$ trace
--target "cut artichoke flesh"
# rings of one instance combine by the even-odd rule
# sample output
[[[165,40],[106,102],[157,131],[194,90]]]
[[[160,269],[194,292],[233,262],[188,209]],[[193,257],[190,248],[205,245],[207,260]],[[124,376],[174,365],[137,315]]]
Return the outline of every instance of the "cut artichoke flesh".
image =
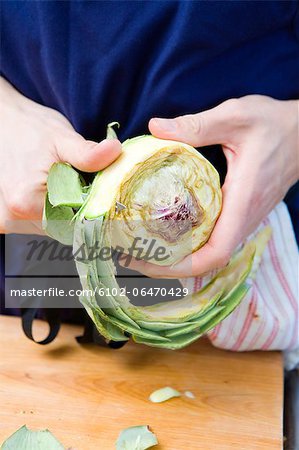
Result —
[[[184,394],[187,398],[194,399],[195,399],[195,396],[193,392],[189,391],[185,391]]]
[[[175,389],[171,387],[167,386],[168,387],[161,388],[151,393],[149,397],[149,400],[154,403],[159,403],[164,402],[175,397],[180,397],[181,393]]]

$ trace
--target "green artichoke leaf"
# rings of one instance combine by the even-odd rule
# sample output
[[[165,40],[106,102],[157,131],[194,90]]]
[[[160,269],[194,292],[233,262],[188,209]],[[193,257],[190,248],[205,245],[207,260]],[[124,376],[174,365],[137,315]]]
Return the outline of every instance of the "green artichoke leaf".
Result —
[[[73,245],[74,227],[73,221],[75,215],[74,208],[78,208],[82,206],[84,200],[83,189],[83,181],[78,173],[68,163],[54,163],[49,171],[47,182],[47,187],[48,191],[45,201],[43,215],[43,228],[49,236],[55,239],[65,245]]]
[[[45,201],[44,209],[43,214],[43,228],[47,234],[54,239],[65,245],[73,245],[74,224],[72,220],[74,216],[73,210],[70,208],[65,206],[61,206],[53,207],[49,201],[47,193]]]
[[[80,280],[84,294],[79,297],[80,302],[86,308],[87,312],[95,324],[98,330],[106,339],[111,340],[125,340],[124,334],[122,330],[114,326],[108,327],[109,322],[106,315],[103,312],[98,306],[96,299],[96,295],[92,281],[92,277],[90,272],[91,268],[90,265],[76,261],[76,265],[78,272],[80,276]]]
[[[228,294],[225,305],[224,309],[217,315],[204,325],[201,328],[201,333],[205,334],[217,325],[223,320],[239,305],[246,295],[250,288],[246,283],[244,283],[235,290],[234,289],[233,293]]]
[[[114,318],[124,325],[129,324],[135,330],[140,329],[139,325],[134,322],[133,319],[124,312],[115,299],[113,295],[108,294],[113,291],[107,291],[107,286],[97,279],[98,274],[92,264],[81,263],[77,261],[76,263],[77,269],[80,275],[80,280],[86,295],[81,297],[80,301],[84,300],[84,304],[88,304],[92,308],[106,321],[112,323]],[[102,288],[103,295],[98,294]],[[92,293],[92,296],[87,296],[88,292]],[[105,308],[100,307],[104,303]]]
[[[141,338],[135,335],[132,335],[133,340],[137,343],[139,343],[154,347],[158,347],[167,349],[176,350],[183,348],[187,346],[198,339],[201,335],[202,337],[203,333],[199,331],[197,332],[193,332],[173,338],[167,342],[160,342],[154,341],[150,339]]]
[[[128,340],[129,338],[125,336],[123,329],[120,328],[114,325],[108,321],[104,319],[99,315],[97,310],[93,310],[93,314],[94,322],[99,332],[107,339],[115,341],[121,341]]]
[[[120,341],[129,340],[129,337],[125,335],[125,333],[123,330],[109,322],[107,324],[107,329],[108,333],[112,336],[112,340],[115,341]]]
[[[177,330],[183,328],[184,328],[191,323],[189,322],[176,323],[170,322],[163,322],[165,321],[157,322],[151,322],[143,320],[137,320],[138,325],[140,325],[140,327],[145,328],[152,331],[156,331],[160,332],[162,330],[166,331],[169,330]]]
[[[146,330],[142,330],[123,310],[115,300],[115,298],[109,293],[113,292],[111,288],[114,287],[118,290],[118,286],[113,274],[107,279],[113,279],[113,284],[107,292],[105,297],[105,288],[103,297],[99,295],[99,289],[103,280],[96,264],[96,261],[106,267],[109,263],[112,264],[110,261],[104,262],[97,258],[92,259],[90,258],[83,262],[76,261],[77,269],[79,273],[82,286],[84,291],[90,295],[81,296],[80,300],[84,305],[88,305],[90,310],[98,313],[98,315],[93,315],[98,330],[107,338],[112,339],[105,328],[105,323],[110,323],[113,327],[110,328],[115,331],[115,327],[130,333],[134,333],[141,337],[150,338],[154,340],[167,341],[168,339],[153,332]],[[86,227],[86,221],[76,221],[76,236],[78,232],[80,235],[78,243],[85,245],[88,241],[92,248],[94,244],[92,236],[96,237],[95,229],[92,223],[90,227]],[[101,302],[108,301],[113,308],[100,308]],[[84,231],[88,230],[88,238]],[[110,311],[111,315],[108,314]]]
[[[0,450],[65,450],[61,443],[57,440],[51,432],[47,429],[38,431],[33,431],[29,429],[24,425],[9,437],[2,445]]]
[[[130,427],[126,429],[121,432],[116,443],[116,450],[145,450],[154,446],[158,444],[157,438],[156,438],[155,434],[150,431],[148,426],[144,425],[142,426],[138,426]]]
[[[128,337],[125,336],[123,328],[120,328],[114,325],[109,321],[109,317],[103,313],[103,311],[95,304],[93,299],[85,296],[80,296],[79,299],[81,303],[85,308],[88,314],[96,326],[97,329],[102,336],[108,340],[119,341],[128,340]]]
[[[191,323],[187,324],[184,328],[180,328],[168,331],[165,332],[165,336],[169,338],[171,338],[197,330],[202,332],[202,329],[203,325],[210,321],[213,317],[217,316],[225,307],[226,306],[215,306],[212,310],[207,313],[204,317],[199,319],[193,323]]]
[[[81,207],[84,201],[83,196],[83,184],[79,174],[72,166],[66,163],[54,163],[50,169],[47,181],[49,200],[52,206],[66,206],[74,208],[78,208]]]
[[[159,334],[149,330],[145,329],[140,329],[142,328],[137,329],[134,327],[129,323],[120,320],[115,317],[111,316],[110,315],[109,320],[112,324],[113,324],[120,327],[120,328],[133,335],[136,336],[143,338],[161,342],[169,342],[169,339]]]
[[[130,304],[126,296],[121,296],[119,293],[119,287],[115,278],[115,268],[113,262],[109,259],[105,261],[98,257],[93,258],[89,258],[88,265],[89,280],[97,301],[97,310],[106,320],[110,316],[130,324],[135,328],[140,329],[139,325],[128,315],[124,311],[125,306]],[[102,231],[102,219],[89,222],[89,221],[79,224],[79,233],[83,233],[84,237],[79,238],[79,242],[83,243],[91,248],[95,248],[95,242],[101,239]],[[87,228],[89,231],[89,235],[84,234],[86,222],[90,224]],[[80,266],[80,262],[77,262],[78,266]],[[104,304],[104,309],[100,306]],[[98,247],[100,248],[99,242]]]

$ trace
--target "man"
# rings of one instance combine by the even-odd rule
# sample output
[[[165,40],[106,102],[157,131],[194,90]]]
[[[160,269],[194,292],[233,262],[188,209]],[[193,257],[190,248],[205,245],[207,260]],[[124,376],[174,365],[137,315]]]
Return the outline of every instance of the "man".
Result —
[[[122,147],[118,140],[103,140],[105,125],[115,119],[122,124],[121,139],[146,132],[146,123],[155,136],[183,141],[197,147],[221,143],[228,169],[223,188],[223,209],[212,235],[205,246],[176,266],[166,269],[164,275],[175,278],[201,274],[226,264],[238,244],[253,231],[296,182],[299,176],[298,120],[299,88],[299,19],[297,2],[188,2],[184,1],[156,2],[115,1],[87,2],[10,2],[2,3],[1,121],[2,125],[0,163],[2,171],[0,183],[0,232],[6,233],[6,222],[21,219],[29,221],[41,218],[48,170],[54,161],[66,161],[84,172],[95,172],[107,166],[119,156]],[[298,188],[293,188],[289,203],[292,216],[298,213]],[[147,264],[142,267],[144,273],[153,277],[159,275],[155,267]],[[298,221],[292,223],[298,235]]]

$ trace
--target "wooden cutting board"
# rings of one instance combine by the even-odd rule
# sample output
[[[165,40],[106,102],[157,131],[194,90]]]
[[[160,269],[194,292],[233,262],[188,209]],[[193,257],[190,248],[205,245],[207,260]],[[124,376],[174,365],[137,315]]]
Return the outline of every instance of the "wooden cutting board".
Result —
[[[79,450],[112,450],[119,433],[123,428],[135,425],[148,424],[156,434],[160,444],[156,450],[224,450],[228,449],[249,450],[261,449],[273,450],[282,448],[282,421],[283,379],[282,358],[278,352],[265,353],[257,352],[238,354],[215,349],[205,338],[181,351],[161,350],[131,343],[119,350],[112,350],[91,345],[79,346],[73,338],[82,332],[80,327],[64,325],[56,341],[44,347],[31,342],[23,335],[19,319],[0,316],[0,443],[24,424],[33,429],[49,428],[66,448]],[[153,404],[148,401],[149,393],[167,384],[183,392],[189,389],[195,396],[195,400],[183,396],[161,404]],[[44,323],[38,322],[36,334],[41,336],[46,329]]]

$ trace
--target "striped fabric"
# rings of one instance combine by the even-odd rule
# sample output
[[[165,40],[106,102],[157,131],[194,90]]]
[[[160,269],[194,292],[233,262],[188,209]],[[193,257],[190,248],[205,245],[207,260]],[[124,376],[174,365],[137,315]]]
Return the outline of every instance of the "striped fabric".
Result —
[[[280,203],[263,222],[259,228],[269,224],[272,229],[272,236],[263,254],[262,259],[254,280],[250,282],[251,286],[245,298],[236,310],[222,322],[208,333],[208,337],[216,347],[234,351],[265,350],[285,350],[293,352],[286,356],[286,365],[290,368],[299,363],[299,298],[298,273],[299,267],[298,250],[289,214],[284,203]],[[195,292],[210,279],[211,275],[207,277],[187,279],[187,286]]]

